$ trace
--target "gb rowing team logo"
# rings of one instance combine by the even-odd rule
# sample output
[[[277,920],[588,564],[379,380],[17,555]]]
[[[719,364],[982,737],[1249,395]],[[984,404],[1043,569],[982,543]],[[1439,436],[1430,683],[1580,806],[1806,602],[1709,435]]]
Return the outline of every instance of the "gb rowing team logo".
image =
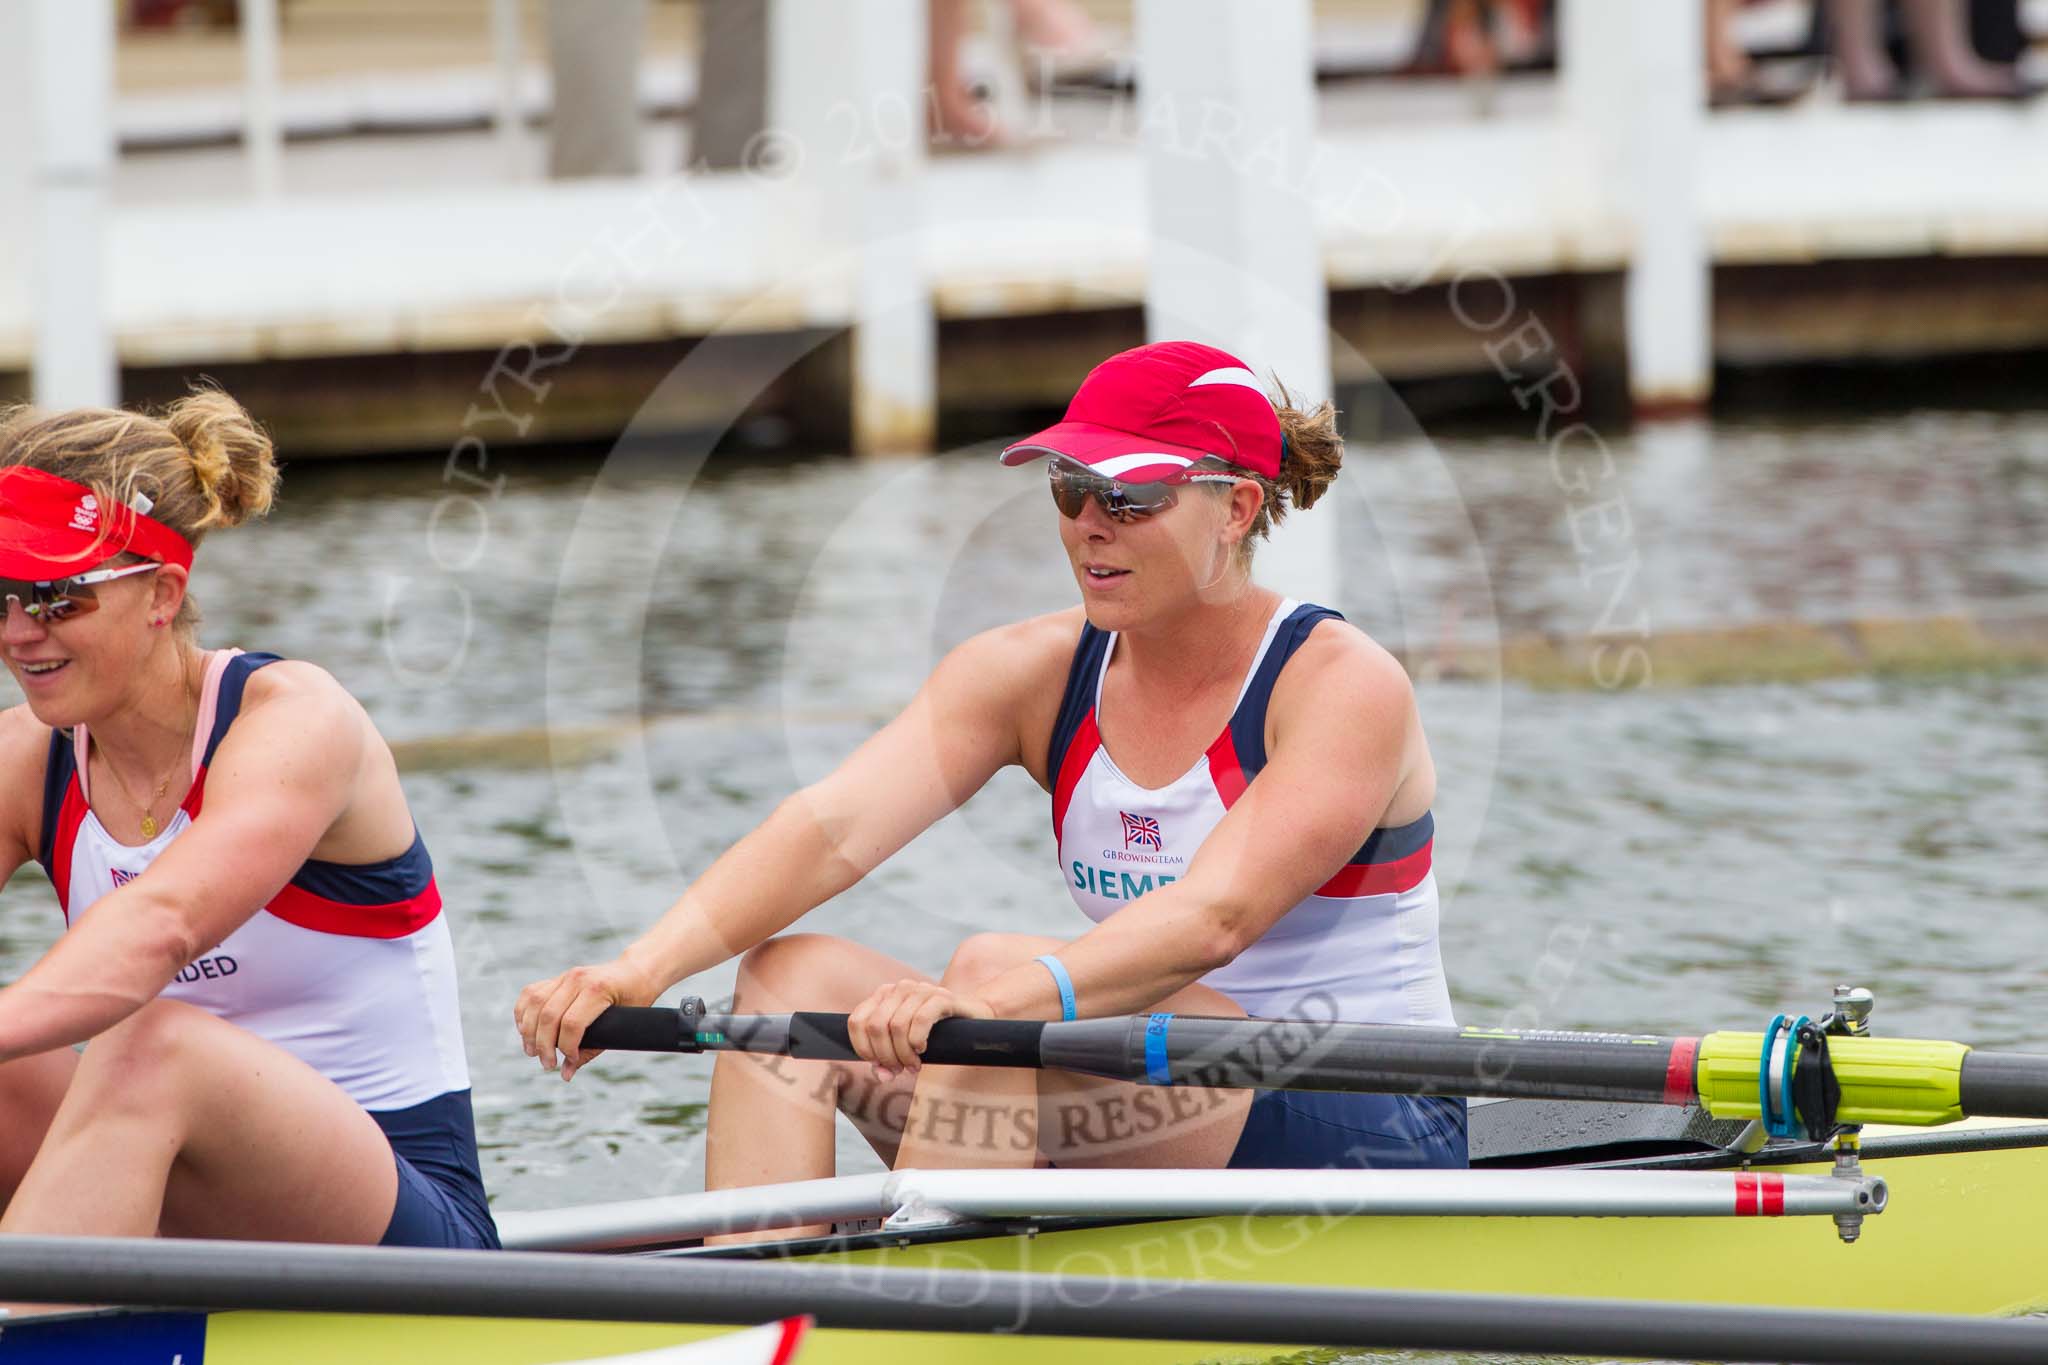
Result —
[[[1120,811],[1123,825],[1126,850],[1141,847],[1163,852],[1163,838],[1160,824],[1157,819]]]
[[[133,873],[120,869],[111,869],[110,875],[113,887],[118,888],[135,880],[138,874]]]
[[[70,525],[72,529],[91,532],[98,530],[99,506],[96,496],[91,493],[85,493],[80,499],[71,519]]]

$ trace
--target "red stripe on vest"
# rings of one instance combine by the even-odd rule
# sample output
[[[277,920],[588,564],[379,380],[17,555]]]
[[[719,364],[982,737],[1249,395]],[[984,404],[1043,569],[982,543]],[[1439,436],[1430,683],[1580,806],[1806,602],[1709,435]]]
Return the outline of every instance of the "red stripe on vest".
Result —
[[[50,870],[55,891],[68,927],[72,859],[78,834],[88,809],[75,771],[66,787],[58,818],[58,825],[52,847],[52,866]]]
[[[179,806],[183,810],[195,821],[201,812],[204,788],[207,774],[207,767],[203,764],[195,774],[187,794]]]
[[[333,901],[296,886],[287,884],[264,908],[271,914],[304,929],[343,936],[388,939],[404,938],[433,922],[443,905],[437,883],[432,881],[419,893],[403,901],[382,904],[364,905]]]
[[[1414,853],[1392,862],[1372,864],[1347,865],[1316,891],[1317,895],[1328,897],[1357,897],[1404,892],[1419,884],[1431,871],[1433,840]]]
[[[1063,836],[1064,820],[1075,789],[1101,743],[1095,713],[1092,707],[1079,724],[1063,758],[1056,778],[1053,796],[1053,831],[1056,842]]]
[[[1248,784],[1228,726],[1206,752],[1212,781],[1226,810],[1232,807],[1243,794]]]

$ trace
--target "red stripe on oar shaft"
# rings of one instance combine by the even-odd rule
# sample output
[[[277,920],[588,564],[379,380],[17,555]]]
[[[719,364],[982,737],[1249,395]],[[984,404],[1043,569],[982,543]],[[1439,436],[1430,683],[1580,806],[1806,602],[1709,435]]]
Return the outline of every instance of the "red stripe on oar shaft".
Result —
[[[1664,1094],[1664,1103],[1671,1105],[1683,1105],[1691,1103],[1697,1096],[1696,1061],[1699,1042],[1698,1037],[1682,1037],[1673,1040],[1666,1071]]]
[[[1735,1179],[1735,1215],[1740,1216],[1781,1216],[1784,1212],[1784,1189],[1782,1176],[1771,1174],[1739,1173]]]

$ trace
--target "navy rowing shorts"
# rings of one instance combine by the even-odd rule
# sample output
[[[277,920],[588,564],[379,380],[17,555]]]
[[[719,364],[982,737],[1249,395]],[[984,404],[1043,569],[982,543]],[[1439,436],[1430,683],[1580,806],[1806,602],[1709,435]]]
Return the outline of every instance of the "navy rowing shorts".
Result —
[[[380,1244],[394,1246],[460,1249],[498,1249],[496,1229],[487,1212],[480,1214],[468,1207],[469,1202],[423,1173],[402,1155],[395,1154],[398,1177],[398,1194],[393,1216]]]
[[[1262,1090],[1255,1094],[1239,1141],[1228,1164],[1232,1168],[1301,1169],[1360,1168],[1463,1168],[1468,1165],[1467,1108],[1464,1099],[1387,1094]]]
[[[496,1249],[500,1244],[482,1184],[468,1091],[452,1092],[406,1110],[371,1112],[393,1150],[398,1178],[397,1201],[381,1245],[458,1249]]]

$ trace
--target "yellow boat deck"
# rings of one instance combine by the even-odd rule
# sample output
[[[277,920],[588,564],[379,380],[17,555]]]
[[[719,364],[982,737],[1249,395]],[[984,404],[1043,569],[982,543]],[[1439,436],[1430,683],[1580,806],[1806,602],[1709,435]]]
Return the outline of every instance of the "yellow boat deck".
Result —
[[[1129,1278],[1193,1278],[1251,1283],[1999,1315],[2048,1305],[2048,1261],[2038,1250],[2048,1224],[2048,1145],[1872,1159],[1867,1169],[1891,1183],[1891,1207],[1868,1220],[1857,1244],[1843,1245],[1827,1219],[1236,1217],[1163,1221],[873,1248],[805,1258],[825,1275],[834,1266],[853,1276],[870,1267]],[[529,1365],[586,1359],[702,1339],[730,1329],[717,1327],[252,1313],[219,1314],[209,1325],[203,1365],[245,1365],[289,1359],[307,1365],[479,1362]],[[906,1365],[914,1361],[1004,1365],[1054,1358],[1143,1362],[1266,1360],[1293,1347],[831,1330],[812,1334],[801,1357],[804,1364]],[[1819,1165],[1777,1169],[1824,1175]]]

